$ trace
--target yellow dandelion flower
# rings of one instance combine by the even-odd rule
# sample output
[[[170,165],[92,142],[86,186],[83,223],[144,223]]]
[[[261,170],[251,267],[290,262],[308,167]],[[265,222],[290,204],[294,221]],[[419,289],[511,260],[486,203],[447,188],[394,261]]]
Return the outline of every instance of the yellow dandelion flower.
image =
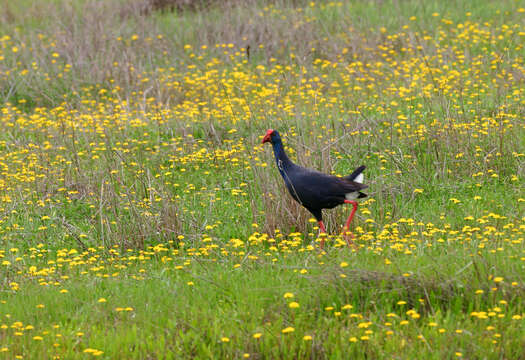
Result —
[[[289,307],[293,309],[301,307],[300,306],[298,302],[291,302],[290,304],[289,302]]]
[[[284,334],[291,333],[295,331],[296,330],[292,327],[287,327],[281,330],[283,331],[280,331]]]

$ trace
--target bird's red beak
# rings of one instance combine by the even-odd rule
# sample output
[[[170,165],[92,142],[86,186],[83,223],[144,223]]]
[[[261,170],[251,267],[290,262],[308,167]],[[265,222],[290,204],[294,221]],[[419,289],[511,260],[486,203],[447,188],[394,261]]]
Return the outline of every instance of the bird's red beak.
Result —
[[[268,129],[262,141],[263,144],[267,142],[270,142],[271,140],[271,136],[274,131],[273,129]]]

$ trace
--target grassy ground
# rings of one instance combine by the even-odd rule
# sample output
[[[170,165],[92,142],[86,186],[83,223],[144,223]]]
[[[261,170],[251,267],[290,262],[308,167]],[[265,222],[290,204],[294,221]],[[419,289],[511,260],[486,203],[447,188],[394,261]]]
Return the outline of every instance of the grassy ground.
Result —
[[[396,358],[522,358],[525,351],[525,239],[525,160],[525,8],[517,1],[484,2],[390,1],[227,3],[200,11],[150,13],[137,2],[56,1],[7,3],[0,17],[0,190],[0,356],[7,358]],[[363,163],[370,196],[362,202],[353,225],[358,250],[347,249],[338,233],[349,208],[325,212],[331,234],[325,251],[319,250],[316,222],[287,195],[269,148],[259,144],[267,128],[279,129],[292,159],[303,165],[344,176]]]

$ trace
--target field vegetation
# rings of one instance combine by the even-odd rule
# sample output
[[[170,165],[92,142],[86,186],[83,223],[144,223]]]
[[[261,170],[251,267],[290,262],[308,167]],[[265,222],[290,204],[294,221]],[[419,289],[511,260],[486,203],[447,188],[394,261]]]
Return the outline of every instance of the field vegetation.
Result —
[[[0,355],[7,359],[165,358],[330,359],[422,358],[427,359],[517,359],[525,357],[525,5],[518,0],[388,1],[175,1],[176,6],[162,7],[170,1],[72,0],[2,2],[0,17]],[[288,195],[273,160],[270,147],[259,144],[267,128],[279,129],[288,153],[298,164],[342,176],[365,163],[369,197],[362,201],[352,227],[358,249],[347,248],[339,233],[350,207],[325,212],[329,234],[326,248],[320,249],[317,222]]]

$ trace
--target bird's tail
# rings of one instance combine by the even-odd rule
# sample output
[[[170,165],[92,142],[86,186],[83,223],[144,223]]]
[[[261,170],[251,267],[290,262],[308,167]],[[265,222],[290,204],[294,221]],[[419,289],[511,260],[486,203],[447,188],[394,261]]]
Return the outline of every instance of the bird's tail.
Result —
[[[363,183],[364,179],[364,175],[362,174],[366,167],[363,165],[361,165],[352,172],[353,173],[343,178],[350,181],[353,181],[359,183]]]

